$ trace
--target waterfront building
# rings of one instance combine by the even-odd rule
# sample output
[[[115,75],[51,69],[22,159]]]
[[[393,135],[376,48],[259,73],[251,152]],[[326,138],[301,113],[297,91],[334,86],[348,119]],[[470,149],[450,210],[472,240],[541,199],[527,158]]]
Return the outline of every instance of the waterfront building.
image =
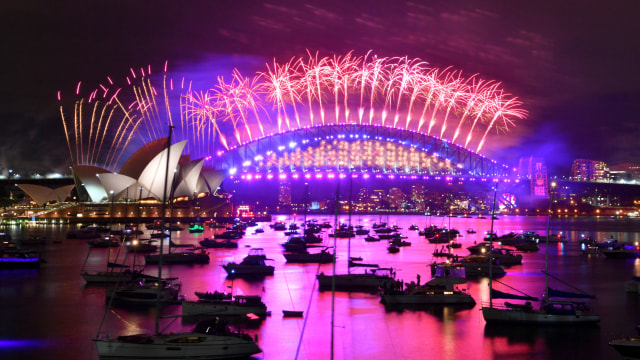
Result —
[[[599,181],[606,180],[607,178],[608,171],[606,163],[602,161],[583,159],[576,159],[573,163],[571,169],[571,178],[577,181]]]

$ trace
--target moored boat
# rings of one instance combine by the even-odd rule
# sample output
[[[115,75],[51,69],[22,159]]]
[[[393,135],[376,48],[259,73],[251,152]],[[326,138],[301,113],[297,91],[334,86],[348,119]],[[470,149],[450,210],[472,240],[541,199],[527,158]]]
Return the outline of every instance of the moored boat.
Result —
[[[261,297],[256,295],[249,296],[241,295],[237,295],[229,299],[207,299],[195,301],[186,300],[182,301],[182,316],[200,316],[204,315],[227,316],[240,316],[250,314],[263,318],[267,316],[267,307],[262,301]]]
[[[245,276],[249,277],[254,276],[269,276],[274,274],[274,266],[268,265],[264,262],[267,260],[273,260],[267,258],[263,248],[251,248],[249,251],[247,256],[239,263],[232,262],[222,265],[229,277],[241,277]]]
[[[434,278],[421,286],[419,275],[417,282],[412,282],[408,284],[402,289],[402,283],[391,289],[384,289],[381,293],[381,302],[388,306],[413,305],[475,305],[475,301],[471,295],[467,294],[465,289],[460,289],[456,286],[467,283],[464,266],[459,265],[443,264],[436,267]]]
[[[365,269],[363,273],[353,273],[329,275],[322,273],[318,274],[317,278],[319,286],[319,290],[330,290],[334,282],[337,291],[360,292],[374,292],[381,288],[386,288],[395,286],[396,281],[395,276],[395,271],[391,268],[378,268],[374,269]]]

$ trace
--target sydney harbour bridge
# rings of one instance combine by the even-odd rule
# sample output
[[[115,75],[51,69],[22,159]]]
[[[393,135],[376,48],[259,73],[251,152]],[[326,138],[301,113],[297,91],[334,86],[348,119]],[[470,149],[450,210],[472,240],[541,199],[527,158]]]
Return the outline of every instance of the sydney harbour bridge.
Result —
[[[61,116],[73,165],[94,166],[117,173],[122,164],[133,151],[166,136],[168,125],[173,126],[174,142],[186,140],[183,153],[191,159],[202,159],[202,167],[220,172],[225,179],[243,180],[328,179],[352,176],[407,179],[416,181],[501,182],[527,188],[528,196],[547,198],[547,169],[541,159],[530,159],[515,166],[508,166],[479,154],[492,134],[505,132],[526,114],[517,98],[506,92],[497,81],[482,79],[477,75],[464,76],[461,70],[433,68],[419,59],[399,58],[380,58],[370,53],[358,57],[350,53],[342,56],[294,58],[288,62],[267,64],[266,70],[248,78],[235,69],[229,80],[221,76],[206,90],[194,90],[185,80],[172,79],[166,70],[156,75],[151,68],[130,69],[125,86],[115,84],[111,78],[84,94],[79,82],[71,105],[59,94]]]

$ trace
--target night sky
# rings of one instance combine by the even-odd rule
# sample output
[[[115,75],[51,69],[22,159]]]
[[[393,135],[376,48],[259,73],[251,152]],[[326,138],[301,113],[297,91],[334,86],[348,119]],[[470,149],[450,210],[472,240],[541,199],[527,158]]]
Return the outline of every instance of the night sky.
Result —
[[[483,151],[490,158],[515,166],[520,156],[544,156],[553,174],[565,175],[576,158],[601,160],[613,165],[625,162],[640,163],[640,127],[637,120],[640,113],[640,22],[637,18],[640,7],[638,1],[448,1],[303,1],[44,1],[5,0],[0,3],[0,28],[4,37],[1,73],[0,117],[3,128],[0,132],[0,174],[11,168],[23,173],[65,171],[70,163],[56,96],[59,90],[72,92],[78,81],[88,83],[104,81],[106,76],[125,77],[130,67],[138,68],[149,65],[161,69],[168,60],[170,70],[213,82],[217,75],[228,75],[235,66],[248,75],[264,69],[264,63],[304,56],[307,49],[325,56],[342,55],[352,50],[359,56],[371,50],[380,57],[406,56],[421,59],[438,68],[451,66],[469,76],[478,72],[482,78],[498,80],[504,89],[520,99],[529,116]]]

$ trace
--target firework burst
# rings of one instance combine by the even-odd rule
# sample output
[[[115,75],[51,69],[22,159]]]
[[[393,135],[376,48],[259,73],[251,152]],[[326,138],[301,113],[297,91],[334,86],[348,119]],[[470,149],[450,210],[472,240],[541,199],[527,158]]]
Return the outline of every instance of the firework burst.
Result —
[[[137,70],[130,69],[125,86],[118,86],[108,77],[106,82],[97,86],[85,97],[81,97],[82,84],[78,82],[71,119],[61,105],[60,111],[70,153],[74,164],[100,165],[112,169],[117,166],[125,149],[133,142],[147,142],[163,136],[166,124],[174,126],[179,140],[188,140],[187,151],[193,156],[207,157],[219,149],[230,149],[273,133],[293,130],[309,126],[349,123],[389,126],[437,135],[479,152],[483,147],[491,131],[506,131],[527,114],[519,100],[504,91],[498,82],[482,79],[476,74],[466,78],[458,70],[433,68],[423,61],[406,57],[380,58],[370,52],[363,56],[356,56],[351,52],[343,56],[324,57],[308,52],[307,57],[293,58],[287,62],[266,64],[266,70],[247,77],[234,70],[229,81],[218,75],[216,84],[205,90],[193,89],[182,80],[176,83],[166,72],[152,76],[151,66]]]

